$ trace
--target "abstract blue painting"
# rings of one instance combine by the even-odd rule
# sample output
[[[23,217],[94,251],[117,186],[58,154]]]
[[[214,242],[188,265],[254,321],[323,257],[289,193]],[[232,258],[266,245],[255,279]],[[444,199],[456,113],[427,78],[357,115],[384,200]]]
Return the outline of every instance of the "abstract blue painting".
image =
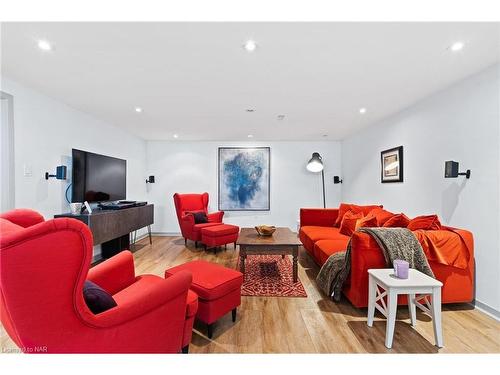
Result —
[[[219,148],[219,210],[232,211],[261,211],[270,210],[270,147],[256,147],[254,148]]]

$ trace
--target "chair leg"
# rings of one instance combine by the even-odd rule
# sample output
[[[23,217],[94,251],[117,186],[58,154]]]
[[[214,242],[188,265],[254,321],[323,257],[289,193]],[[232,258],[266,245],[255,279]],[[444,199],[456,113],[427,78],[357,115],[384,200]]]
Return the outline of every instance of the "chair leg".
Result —
[[[207,329],[208,333],[207,334],[209,339],[212,339],[213,335],[213,327],[214,323],[212,323],[207,325]]]
[[[187,345],[182,348],[182,353],[184,354],[188,354],[189,352],[189,345]]]
[[[232,322],[235,322],[236,321],[237,309],[238,308],[234,308],[232,311]]]
[[[187,246],[187,238],[184,238],[185,242],[185,246]]]

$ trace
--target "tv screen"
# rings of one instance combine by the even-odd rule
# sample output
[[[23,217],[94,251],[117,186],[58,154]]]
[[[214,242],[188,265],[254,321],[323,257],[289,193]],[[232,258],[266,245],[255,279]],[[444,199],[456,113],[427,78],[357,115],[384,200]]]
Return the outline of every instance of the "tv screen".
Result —
[[[96,202],[122,200],[126,198],[126,160],[116,158],[79,150],[73,148],[72,153],[72,202]]]

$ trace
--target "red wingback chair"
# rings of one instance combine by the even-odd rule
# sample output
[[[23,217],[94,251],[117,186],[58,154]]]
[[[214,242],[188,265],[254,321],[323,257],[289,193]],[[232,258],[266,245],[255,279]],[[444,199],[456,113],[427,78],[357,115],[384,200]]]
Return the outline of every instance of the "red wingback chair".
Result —
[[[181,194],[177,193],[173,195],[178,220],[182,235],[186,244],[188,239],[194,241],[197,247],[197,242],[201,240],[201,229],[204,227],[217,225],[222,223],[224,213],[223,211],[219,211],[212,213],[208,213],[209,194],[206,192],[201,194]],[[208,223],[195,224],[194,217],[191,212],[206,212],[208,219]]]
[[[86,225],[74,219],[63,218],[44,221],[42,215],[30,210],[13,210],[0,216],[0,307],[1,321],[6,331],[18,347],[29,353],[43,352],[56,353],[178,353],[190,341],[191,329],[185,329],[186,322],[192,326],[192,309],[196,307],[196,301],[187,307],[188,291],[192,277],[188,272],[166,279],[152,275],[135,276],[132,253],[124,251],[89,270],[93,247],[92,234]],[[88,308],[83,297],[83,284],[87,278],[111,293],[118,306],[94,315]]]

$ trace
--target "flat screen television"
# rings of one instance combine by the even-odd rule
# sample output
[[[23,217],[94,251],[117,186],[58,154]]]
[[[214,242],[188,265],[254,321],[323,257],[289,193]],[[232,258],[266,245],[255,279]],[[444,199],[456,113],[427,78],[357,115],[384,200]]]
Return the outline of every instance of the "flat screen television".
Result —
[[[126,199],[126,160],[116,158],[79,150],[73,148],[72,153],[72,202],[97,202],[121,200]]]

